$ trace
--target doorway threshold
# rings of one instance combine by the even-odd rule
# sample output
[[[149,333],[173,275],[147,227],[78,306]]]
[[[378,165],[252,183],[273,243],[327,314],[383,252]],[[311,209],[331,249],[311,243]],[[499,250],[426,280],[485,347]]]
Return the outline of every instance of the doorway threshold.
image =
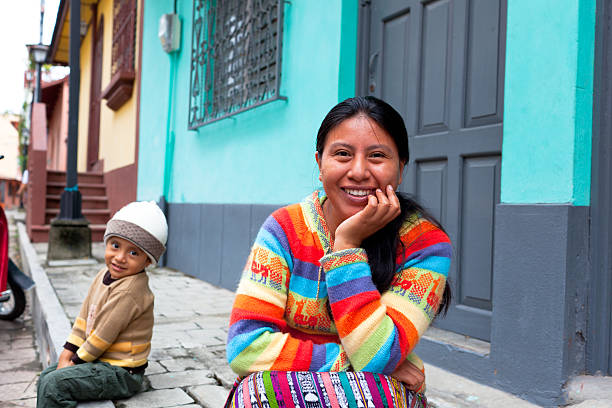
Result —
[[[479,339],[430,326],[422,337],[422,338],[457,350],[476,354],[482,357],[488,357],[490,354],[490,343]]]

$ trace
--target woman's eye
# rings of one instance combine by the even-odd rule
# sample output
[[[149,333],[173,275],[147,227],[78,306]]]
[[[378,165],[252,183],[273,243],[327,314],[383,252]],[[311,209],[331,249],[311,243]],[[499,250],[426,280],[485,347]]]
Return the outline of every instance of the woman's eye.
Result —
[[[371,155],[371,157],[378,158],[383,158],[387,156],[382,152],[373,152]]]
[[[340,150],[342,151],[338,151],[334,154],[337,156],[343,157],[347,157],[349,156],[349,152],[348,151]]]

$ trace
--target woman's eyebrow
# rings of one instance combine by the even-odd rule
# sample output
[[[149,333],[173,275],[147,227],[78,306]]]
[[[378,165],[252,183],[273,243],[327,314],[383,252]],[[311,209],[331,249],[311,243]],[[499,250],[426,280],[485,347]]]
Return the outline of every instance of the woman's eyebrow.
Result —
[[[354,148],[351,144],[342,142],[334,142],[328,147],[332,148],[336,147],[343,147],[348,149],[352,149]]]
[[[388,145],[384,144],[375,144],[367,147],[368,150],[382,149],[385,150],[391,150],[391,149]]]

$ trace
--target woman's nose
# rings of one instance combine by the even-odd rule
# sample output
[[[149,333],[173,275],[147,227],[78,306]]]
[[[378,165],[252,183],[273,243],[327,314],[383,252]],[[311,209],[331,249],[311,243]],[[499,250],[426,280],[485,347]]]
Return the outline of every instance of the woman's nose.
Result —
[[[351,165],[350,167],[348,176],[356,180],[361,180],[366,179],[369,175],[369,171],[367,167],[367,161],[363,158],[357,156],[351,161]]]

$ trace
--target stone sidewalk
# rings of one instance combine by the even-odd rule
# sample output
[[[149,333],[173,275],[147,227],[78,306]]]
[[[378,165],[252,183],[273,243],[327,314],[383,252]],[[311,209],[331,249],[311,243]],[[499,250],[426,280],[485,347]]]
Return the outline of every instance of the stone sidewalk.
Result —
[[[234,292],[216,287],[177,271],[166,268],[153,268],[148,271],[151,288],[155,295],[155,324],[150,355],[143,392],[129,399],[114,402],[115,406],[129,408],[143,407],[152,408],[175,407],[222,407],[235,377],[225,359],[225,341]],[[34,305],[34,313],[42,322],[34,322],[47,328],[50,337],[47,342],[39,340],[39,350],[43,363],[54,359],[61,349],[93,277],[103,266],[103,245],[99,243],[93,245],[94,262],[73,261],[46,265],[47,244],[31,244],[26,234],[24,224],[19,224],[21,252],[29,271],[37,283],[36,295],[41,311]],[[474,382],[433,366],[426,365],[428,396],[431,406],[435,408],[478,407],[507,407],[525,408],[537,406],[510,394]],[[603,407],[612,405],[596,395],[597,400],[579,406]],[[113,407],[113,402],[79,404],[79,407]],[[585,398],[577,398],[572,401],[578,405]],[[45,308],[54,312],[45,313]]]
[[[34,328],[30,308],[31,293],[27,292],[26,297],[26,309],[22,316],[12,321],[6,321],[0,320],[0,342],[3,346],[0,350],[0,406],[8,408],[15,407],[36,407],[36,382],[42,367],[36,349]],[[7,217],[9,221],[9,256],[17,265],[22,266],[17,243],[17,229],[13,221],[16,211],[7,211]]]

